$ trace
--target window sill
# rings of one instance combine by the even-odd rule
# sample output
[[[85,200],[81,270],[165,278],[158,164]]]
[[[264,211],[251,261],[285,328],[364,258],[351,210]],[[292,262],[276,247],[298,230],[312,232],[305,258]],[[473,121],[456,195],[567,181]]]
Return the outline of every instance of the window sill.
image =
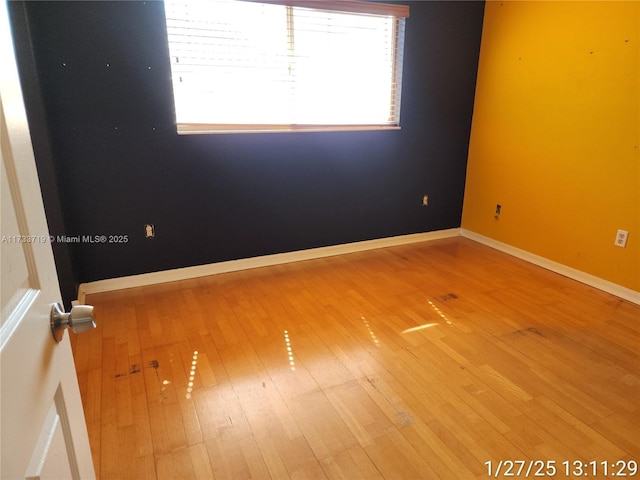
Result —
[[[177,134],[182,135],[205,134],[226,134],[249,133],[274,133],[297,132],[327,132],[350,131],[371,131],[394,130],[400,130],[400,126],[396,125],[264,125],[200,124],[177,123]]]

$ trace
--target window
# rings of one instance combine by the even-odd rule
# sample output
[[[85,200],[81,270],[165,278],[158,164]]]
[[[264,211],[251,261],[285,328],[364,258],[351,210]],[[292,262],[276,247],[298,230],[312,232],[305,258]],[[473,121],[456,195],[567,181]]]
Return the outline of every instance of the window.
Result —
[[[165,0],[165,9],[178,133],[210,133],[272,131],[367,129],[399,128],[404,27],[409,7],[353,0],[265,0],[261,3],[249,0]]]

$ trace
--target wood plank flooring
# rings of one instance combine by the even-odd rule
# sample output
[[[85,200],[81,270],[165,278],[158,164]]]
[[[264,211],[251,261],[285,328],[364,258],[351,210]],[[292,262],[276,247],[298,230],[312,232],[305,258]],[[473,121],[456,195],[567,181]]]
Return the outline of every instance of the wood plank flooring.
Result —
[[[71,337],[97,474],[102,479],[488,479],[488,461],[494,470],[500,460],[556,461],[556,478],[566,478],[564,461],[597,461],[598,477],[605,476],[599,462],[640,461],[640,307],[460,237],[89,296],[86,302],[95,306],[98,329]]]

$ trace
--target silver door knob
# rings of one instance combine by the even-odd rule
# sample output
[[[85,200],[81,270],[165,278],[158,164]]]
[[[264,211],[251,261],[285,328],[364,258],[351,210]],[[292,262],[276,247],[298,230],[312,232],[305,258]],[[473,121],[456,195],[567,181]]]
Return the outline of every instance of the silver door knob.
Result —
[[[59,303],[52,305],[50,320],[51,330],[56,343],[62,340],[65,328],[70,328],[75,333],[79,333],[96,328],[96,324],[93,315],[93,306],[87,305],[78,305],[73,307],[69,313],[65,313]]]

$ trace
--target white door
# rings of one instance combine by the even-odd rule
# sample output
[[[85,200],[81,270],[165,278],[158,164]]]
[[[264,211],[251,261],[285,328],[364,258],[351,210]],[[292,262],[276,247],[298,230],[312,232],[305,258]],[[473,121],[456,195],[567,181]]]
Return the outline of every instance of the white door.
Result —
[[[76,374],[68,334],[57,344],[54,340],[48,323],[52,304],[60,301],[60,293],[38,180],[28,126],[18,76],[6,2],[0,0],[0,88],[1,192],[0,299],[1,307],[0,330],[0,479],[7,480],[31,478],[66,479],[95,478]]]

